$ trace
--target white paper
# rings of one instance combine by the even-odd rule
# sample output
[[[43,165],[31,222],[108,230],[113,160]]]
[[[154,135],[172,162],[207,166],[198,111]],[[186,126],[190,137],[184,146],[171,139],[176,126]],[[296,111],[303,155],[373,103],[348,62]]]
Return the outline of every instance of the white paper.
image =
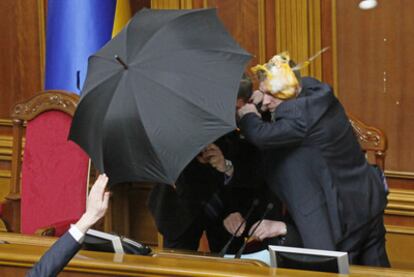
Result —
[[[248,254],[243,254],[241,257],[241,259],[247,259],[258,260],[263,262],[270,266],[270,255],[269,251],[265,249],[261,251]],[[230,258],[230,259],[234,258],[235,255],[225,255],[224,258]]]

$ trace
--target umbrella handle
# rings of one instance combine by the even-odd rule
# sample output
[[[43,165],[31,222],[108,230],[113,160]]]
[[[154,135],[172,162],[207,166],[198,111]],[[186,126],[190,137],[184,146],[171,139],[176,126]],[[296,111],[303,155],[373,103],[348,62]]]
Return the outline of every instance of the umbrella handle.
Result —
[[[114,57],[126,70],[128,69],[128,65],[117,55],[114,56]]]

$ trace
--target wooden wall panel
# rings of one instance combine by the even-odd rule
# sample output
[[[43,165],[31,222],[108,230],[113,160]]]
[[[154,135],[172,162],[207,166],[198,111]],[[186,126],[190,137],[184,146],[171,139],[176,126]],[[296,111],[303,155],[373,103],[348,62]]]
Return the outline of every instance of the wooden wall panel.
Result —
[[[388,138],[388,148],[385,166],[388,183],[391,189],[388,206],[385,212],[385,223],[389,226],[407,226],[414,227],[414,166],[412,162],[414,158],[414,149],[412,145],[414,114],[414,95],[411,91],[410,75],[414,68],[414,52],[410,51],[414,45],[414,1],[406,0],[381,0],[376,9],[365,11],[358,9],[358,0],[337,0],[333,2],[336,6],[333,16],[333,22],[334,28],[332,37],[337,53],[336,61],[332,70],[337,76],[337,91],[340,99],[347,110],[370,125],[376,126],[384,130]]]
[[[274,35],[276,38],[276,53],[284,51],[288,51],[292,59],[299,63],[305,61],[313,55],[323,48],[321,44],[321,0],[280,0],[275,2],[275,19],[276,31]],[[301,73],[306,76],[311,76],[322,79],[321,56],[312,62],[309,66],[301,70]]]
[[[385,219],[389,226],[414,226],[414,163],[414,151],[410,141],[414,134],[412,123],[414,119],[414,94],[410,92],[410,74],[414,68],[414,35],[414,0],[380,0],[377,8],[371,11],[362,11],[357,8],[358,0],[130,0],[133,13],[144,7],[169,8],[199,8],[216,7],[222,21],[241,46],[255,56],[248,66],[262,63],[281,50],[291,50],[295,59],[300,60],[312,54],[320,48],[330,45],[331,51],[324,54],[310,70],[311,75],[320,77],[335,87],[346,109],[370,125],[381,127],[389,137],[389,147],[386,166],[391,192]],[[8,118],[11,107],[17,102],[27,98],[43,88],[44,28],[47,0],[28,1],[24,0],[2,0],[0,4],[0,61],[0,124],[0,141],[0,175],[0,198],[7,183],[9,168],[8,156],[10,127],[3,119]],[[154,224],[145,206],[146,197],[151,187],[131,185],[132,189],[127,196],[132,201],[127,208],[121,199],[127,194],[121,192],[114,201],[115,230],[139,240],[155,243],[156,237]],[[397,234],[402,233],[394,228],[391,232]],[[127,216],[128,222],[122,221]]]
[[[111,198],[111,208],[112,226],[108,226],[108,231],[115,232],[150,245],[158,245],[157,236],[157,230],[153,219],[147,207],[147,199],[153,185],[149,183],[130,183],[117,186],[113,189],[113,194]]]
[[[133,15],[138,11],[143,8],[151,8],[151,0],[130,0],[131,14]]]
[[[321,43],[322,47],[330,47],[330,51],[322,56],[322,80],[327,83],[332,85],[336,91],[337,85],[337,81],[334,70],[334,63],[336,56],[336,36],[335,27],[333,19],[333,11],[335,11],[335,1],[329,0],[321,0]]]
[[[42,89],[43,59],[44,40],[43,35],[43,0],[32,1],[20,0],[6,0],[0,2],[0,33],[1,31],[0,43],[0,118],[8,118],[10,113],[11,108],[14,104],[27,98]]]
[[[386,132],[389,142],[389,149],[386,160],[386,170],[405,172],[414,172],[414,149],[412,145],[414,114],[414,98],[410,76],[414,70],[414,14],[414,1],[408,0],[380,0],[378,7],[372,10],[366,11],[358,9],[358,0],[337,0],[336,19],[337,30],[338,72],[338,93],[347,110],[371,125],[377,126]]]
[[[387,253],[391,264],[392,268],[414,269],[414,262],[413,264],[414,256],[414,234],[413,229],[406,229],[398,227],[387,227],[386,242]]]
[[[260,61],[265,61],[264,52],[264,38],[263,27],[264,22],[260,21],[259,16],[260,13],[264,12],[264,0],[242,0],[238,1],[226,0],[209,0],[204,2],[204,8],[211,8],[213,7],[217,8],[218,14],[223,23],[234,38],[242,47],[254,56],[251,60],[246,68],[248,68],[256,64]]]
[[[24,0],[5,0],[0,2],[0,30],[1,34],[0,41],[0,202],[8,194],[10,182],[10,178],[12,139],[11,135],[12,125],[9,119],[11,110],[15,103],[19,102],[32,96],[43,87],[44,49],[44,22],[45,0],[26,1]]]

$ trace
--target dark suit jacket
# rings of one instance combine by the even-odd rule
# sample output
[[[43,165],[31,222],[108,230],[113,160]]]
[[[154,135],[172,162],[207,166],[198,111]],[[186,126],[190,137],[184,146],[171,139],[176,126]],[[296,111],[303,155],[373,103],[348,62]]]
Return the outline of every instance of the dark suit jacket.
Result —
[[[33,268],[26,274],[26,277],[40,277],[57,276],[58,273],[62,271],[67,264],[79,250],[81,246],[71,235],[68,231],[58,240],[52,246],[42,257],[39,262],[35,264]]]
[[[300,233],[305,247],[313,248],[336,249],[339,243],[351,236],[352,232],[368,224],[370,220],[382,213],[386,205],[386,192],[379,175],[367,162],[343,108],[329,86],[311,78],[303,78],[303,87],[299,96],[295,99],[285,101],[276,109],[273,122],[264,122],[256,115],[252,113],[244,116],[239,123],[241,129],[246,138],[264,151],[266,182],[286,205]]]

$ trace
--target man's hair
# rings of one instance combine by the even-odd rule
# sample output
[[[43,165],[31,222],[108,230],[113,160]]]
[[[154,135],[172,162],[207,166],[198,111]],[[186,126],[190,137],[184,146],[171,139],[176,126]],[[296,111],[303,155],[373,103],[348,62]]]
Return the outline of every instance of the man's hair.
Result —
[[[251,79],[244,73],[241,80],[240,79],[240,84],[237,98],[240,99],[241,99],[247,103],[252,95],[253,84],[252,83]]]

